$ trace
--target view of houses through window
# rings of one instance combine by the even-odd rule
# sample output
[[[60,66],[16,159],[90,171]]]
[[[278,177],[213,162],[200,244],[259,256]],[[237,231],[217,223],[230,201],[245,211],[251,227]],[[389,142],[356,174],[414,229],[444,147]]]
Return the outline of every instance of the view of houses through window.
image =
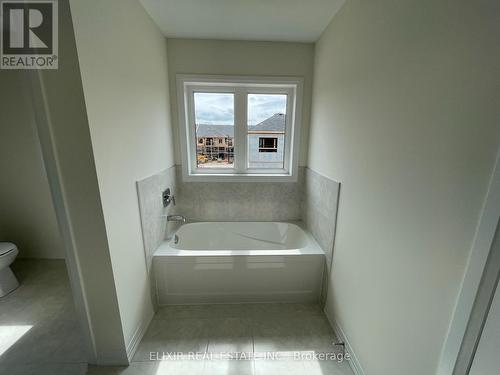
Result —
[[[278,138],[272,137],[259,137],[259,152],[277,152],[278,142]]]
[[[248,94],[248,102],[247,106],[248,110],[248,168],[257,168],[280,169],[284,168],[286,115],[287,94]]]
[[[235,151],[234,129],[234,93],[206,92],[208,93],[194,92],[196,148],[196,159],[198,168],[233,168]],[[278,169],[284,167],[284,154],[287,94],[248,94],[247,113],[248,122],[247,133],[248,168],[269,168]]]
[[[194,94],[196,129],[196,140],[197,166],[200,168],[234,168],[234,93],[207,93],[195,92]]]

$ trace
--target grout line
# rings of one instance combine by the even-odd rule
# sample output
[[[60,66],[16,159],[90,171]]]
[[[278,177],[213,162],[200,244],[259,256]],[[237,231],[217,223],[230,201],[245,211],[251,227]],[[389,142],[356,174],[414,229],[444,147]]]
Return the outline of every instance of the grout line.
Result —
[[[14,363],[11,364],[16,366],[21,365],[49,365],[75,365],[84,364],[88,365],[88,362],[84,361],[76,361],[66,362],[56,361],[52,361],[48,361],[40,362],[36,361],[32,362]],[[12,365],[7,362],[3,364],[0,360],[0,365]]]
[[[255,343],[254,326],[255,322],[254,319],[250,318],[250,329],[252,341],[252,349],[253,359],[252,358],[253,362],[255,358]]]
[[[205,353],[208,353],[208,351],[210,343],[210,336],[208,336],[207,339],[207,341],[205,349]]]

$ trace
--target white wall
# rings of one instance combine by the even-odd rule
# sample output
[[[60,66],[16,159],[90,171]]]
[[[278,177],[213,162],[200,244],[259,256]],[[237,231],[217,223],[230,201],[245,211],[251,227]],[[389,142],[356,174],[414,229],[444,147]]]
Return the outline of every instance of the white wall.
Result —
[[[342,183],[332,275],[327,303],[328,315],[336,319],[345,332],[367,375],[434,374],[445,337],[500,140],[500,108],[497,101],[500,75],[500,53],[498,47],[498,3],[486,0],[443,2],[431,0],[382,0],[377,2],[349,0],[335,17],[316,45],[314,83],[308,166],[314,170]]]
[[[85,98],[103,210],[125,339],[129,352],[140,331],[146,327],[153,314],[144,253],[136,187],[136,181],[174,165],[170,125],[166,40],[136,0],[92,1],[71,1],[72,13]]]
[[[171,96],[172,120],[175,138],[179,136],[178,129],[177,111],[176,74],[201,74],[279,76],[295,76],[304,77],[304,101],[302,109],[302,124],[301,124],[299,165],[305,165],[307,155],[307,151],[312,85],[314,45],[309,43],[259,42],[191,39],[168,39],[170,92]],[[176,140],[175,145],[176,164],[181,164],[180,149]]]
[[[26,72],[7,70],[0,70],[0,192],[0,241],[15,242],[20,252],[18,257],[49,258],[64,258],[61,238],[57,224],[48,182],[40,151],[39,143],[34,122],[34,115],[31,100],[22,83],[26,76]]]
[[[45,166],[63,241],[73,295],[85,338],[87,337],[89,362],[100,364],[124,364],[128,363],[124,337],[104,220],[97,179],[75,42],[74,33],[68,1],[59,1],[59,69],[30,71],[30,78],[23,89],[32,101],[35,121]],[[23,81],[19,80],[14,84],[23,86]]]

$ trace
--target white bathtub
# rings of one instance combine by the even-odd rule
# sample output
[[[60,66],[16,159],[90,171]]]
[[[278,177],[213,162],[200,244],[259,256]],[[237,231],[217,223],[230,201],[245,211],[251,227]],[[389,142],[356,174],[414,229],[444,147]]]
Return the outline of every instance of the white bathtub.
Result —
[[[324,253],[310,234],[295,224],[272,222],[203,222],[182,225],[176,233],[177,243],[175,237],[162,243],[156,251],[153,260],[158,300],[159,305],[172,304],[207,303],[263,302],[315,302],[319,300],[324,264]]]

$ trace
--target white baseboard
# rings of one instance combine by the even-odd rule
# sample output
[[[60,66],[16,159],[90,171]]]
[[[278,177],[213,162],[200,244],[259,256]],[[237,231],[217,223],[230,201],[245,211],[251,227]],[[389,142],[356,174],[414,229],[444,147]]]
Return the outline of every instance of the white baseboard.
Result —
[[[325,310],[325,314],[338,340],[339,340],[345,344],[345,348],[346,352],[350,354],[350,359],[348,362],[352,370],[355,375],[365,375],[364,371],[351,345],[350,344],[348,339],[341,327],[337,322],[337,321],[329,316],[330,314]]]
[[[126,347],[126,351],[129,362],[131,362],[139,344],[141,341],[149,325],[152,320],[154,315],[154,310],[148,318],[143,321],[141,325],[138,326],[131,339]]]

